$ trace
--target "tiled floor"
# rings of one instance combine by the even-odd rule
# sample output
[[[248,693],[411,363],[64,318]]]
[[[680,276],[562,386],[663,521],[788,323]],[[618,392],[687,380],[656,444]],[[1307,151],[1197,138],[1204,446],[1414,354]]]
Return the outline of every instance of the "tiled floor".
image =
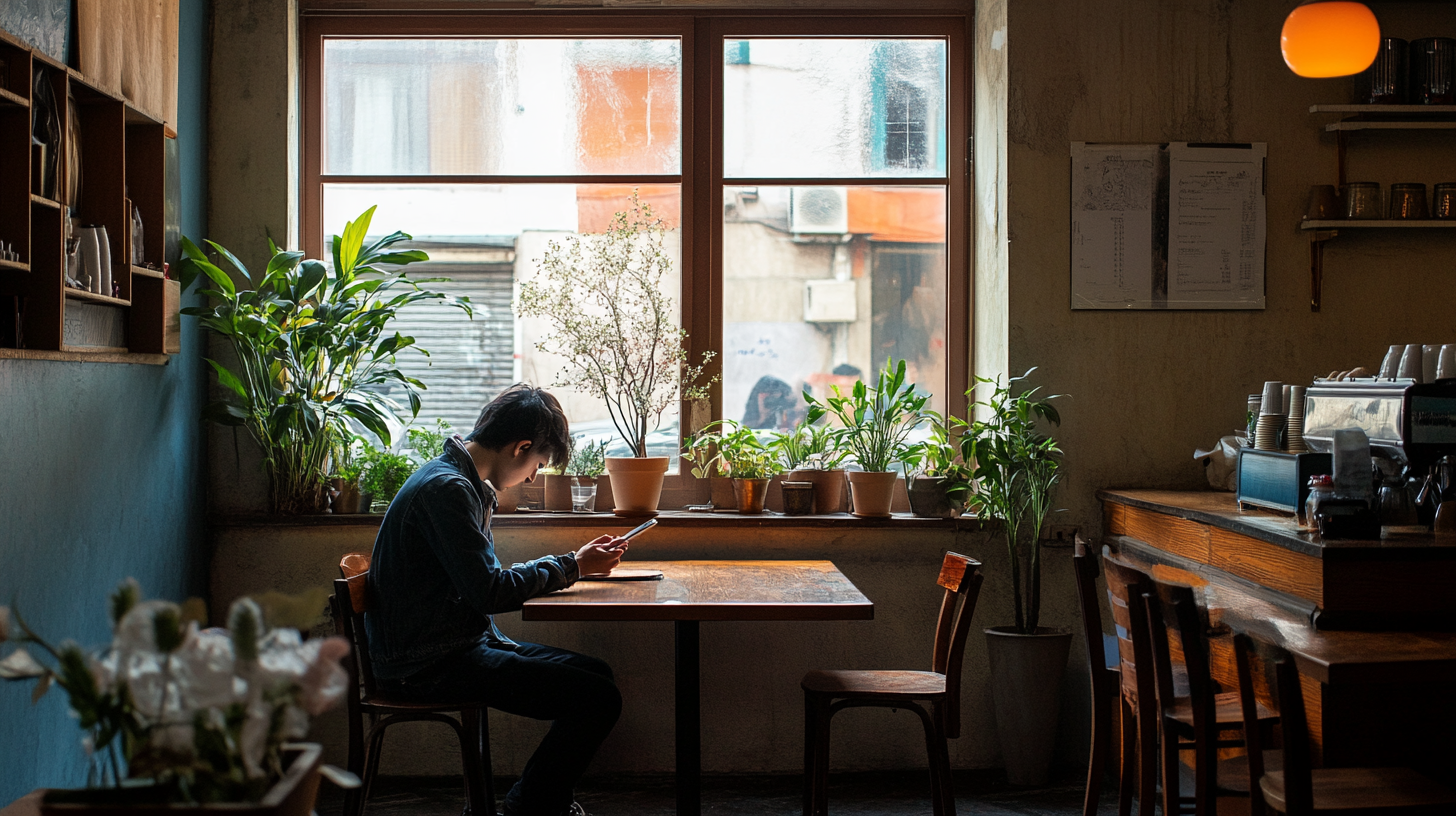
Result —
[[[1003,783],[996,772],[957,772],[957,812],[966,816],[1081,816],[1083,778],[1070,775],[1050,788],[1032,791],[1012,789]],[[830,809],[835,816],[925,816],[930,813],[928,777],[922,772],[838,774],[831,778]],[[801,816],[800,776],[722,776],[704,778],[703,809],[704,816]],[[673,816],[675,802],[671,777],[654,776],[623,779],[594,779],[578,788],[577,798],[592,816]],[[459,778],[382,778],[376,783],[366,816],[459,816],[464,804]],[[328,785],[321,791],[317,809],[320,816],[338,816],[342,811],[342,794]],[[1101,814],[1115,814],[1115,796],[1104,795],[1100,809]]]

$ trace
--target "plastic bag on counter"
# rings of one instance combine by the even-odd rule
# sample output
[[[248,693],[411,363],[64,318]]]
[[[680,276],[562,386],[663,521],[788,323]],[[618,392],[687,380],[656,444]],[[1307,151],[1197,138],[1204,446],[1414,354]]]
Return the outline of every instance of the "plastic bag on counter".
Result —
[[[1238,466],[1239,450],[1249,444],[1246,438],[1235,435],[1229,435],[1221,438],[1211,450],[1195,450],[1194,460],[1201,460],[1205,467],[1205,474],[1211,487],[1217,490],[1238,492]]]

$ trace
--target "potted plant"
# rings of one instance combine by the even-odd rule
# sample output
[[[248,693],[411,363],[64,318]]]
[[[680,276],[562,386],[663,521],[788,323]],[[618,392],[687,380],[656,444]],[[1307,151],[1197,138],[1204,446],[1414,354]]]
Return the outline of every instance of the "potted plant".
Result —
[[[371,512],[382,513],[419,465],[407,455],[389,450],[376,448],[365,440],[359,459],[361,466],[360,487],[362,492],[369,497]]]
[[[245,598],[232,604],[226,629],[201,629],[206,607],[199,598],[182,605],[161,601],[141,601],[137,583],[128,579],[110,596],[113,636],[109,649],[91,654],[70,640],[56,646],[39,635],[15,611],[0,606],[0,649],[7,640],[15,645],[0,663],[0,679],[34,682],[33,701],[56,685],[66,692],[82,731],[90,763],[87,790],[49,790],[40,807],[48,814],[128,811],[137,814],[236,812],[240,803],[252,803],[249,813],[306,814],[312,809],[320,772],[343,785],[358,786],[353,774],[319,765],[320,746],[289,744],[306,735],[309,718],[333,706],[348,690],[348,676],[339,663],[350,647],[337,637],[303,640],[293,625],[308,626],[312,621],[284,620],[288,613],[319,608],[322,597],[276,597],[268,627],[260,604]],[[49,665],[30,652],[29,645],[50,658]]]
[[[967,427],[966,420],[928,410],[930,439],[907,446],[902,455],[908,482],[908,496],[914,515],[923,517],[952,518],[961,514],[971,487],[971,471],[960,458],[956,435]]]
[[[732,420],[720,420],[709,424],[693,440],[688,449],[689,458],[696,463],[694,475],[702,479],[701,473],[720,473],[731,481],[735,506],[739,513],[760,514],[764,511],[770,480],[781,471],[777,456],[759,437],[755,430]],[[706,453],[712,454],[704,461]],[[715,498],[714,507],[719,506]]]
[[[335,514],[356,514],[369,511],[367,507],[361,507],[362,494],[359,481],[362,474],[362,467],[347,460],[336,460],[336,464],[330,476],[331,492],[331,511]]]
[[[397,247],[411,237],[399,231],[364,245],[374,208],[369,209],[332,240],[333,266],[269,244],[272,257],[262,274],[251,273],[232,253],[210,240],[206,244],[232,267],[231,272],[210,261],[202,249],[184,237],[181,244],[185,257],[177,266],[184,291],[197,276],[205,276],[212,286],[200,292],[209,298],[208,305],[184,308],[181,313],[196,316],[205,328],[227,339],[235,361],[228,364],[209,359],[225,397],[203,409],[204,418],[225,425],[245,427],[262,450],[273,512],[284,514],[321,512],[326,506],[326,476],[331,471],[330,452],[355,428],[367,430],[389,444],[391,422],[397,422],[404,409],[386,394],[386,387],[400,387],[408,400],[411,417],[418,413],[420,382],[404,374],[396,365],[396,354],[416,344],[414,339],[388,330],[399,309],[423,300],[444,300],[472,313],[467,301],[419,286],[439,279],[413,280],[406,276],[405,265],[429,259],[424,252]]]
[[[833,386],[833,393],[822,402],[805,393],[809,407],[807,421],[812,423],[827,415],[833,416],[844,426],[837,431],[836,441],[853,454],[862,471],[852,471],[848,474],[854,515],[865,517],[889,517],[897,475],[890,467],[901,457],[910,433],[924,421],[924,407],[930,396],[916,393],[914,385],[905,381],[906,362],[888,359],[875,387],[867,387],[862,380],[856,382],[849,395],[844,395],[837,386]]]
[[[568,512],[572,511],[571,486],[572,477],[567,473],[572,456],[574,455],[574,444],[568,450],[567,461],[556,465],[543,468],[541,472],[543,484],[543,509],[548,512]]]
[[[1002,521],[1006,540],[1014,611],[1014,625],[986,628],[997,728],[1010,782],[1019,785],[1044,785],[1048,779],[1056,729],[1060,684],[1070,645],[1071,631],[1040,626],[1041,533],[1060,474],[1062,453],[1055,440],[1037,429],[1041,420],[1059,426],[1061,417],[1051,402],[1056,396],[1038,397],[1039,389],[1019,387],[1035,369],[1004,384],[976,376],[977,383],[993,387],[989,400],[975,403],[983,416],[972,421],[961,438],[962,461],[973,463],[975,488],[969,499],[979,518]]]
[[[792,431],[777,434],[771,444],[778,452],[789,481],[809,482],[814,485],[813,513],[822,514],[843,512],[845,475],[842,465],[849,452],[837,447],[835,430],[826,425],[804,422]]]
[[[672,263],[664,248],[665,227],[634,190],[629,210],[616,213],[605,235],[569,237],[565,242],[551,242],[540,263],[538,279],[522,282],[516,308],[519,316],[544,318],[552,329],[536,348],[562,356],[566,362],[555,385],[577,389],[603,401],[616,429],[633,453],[632,457],[607,457],[617,515],[655,514],[670,457],[648,455],[647,436],[660,425],[663,412],[680,401],[695,401],[707,398],[707,384],[700,381],[713,353],[704,353],[699,365],[690,365],[685,332],[677,323],[665,282]]]
[[[589,442],[579,447],[574,447],[568,466],[574,486],[583,487],[595,486],[596,490],[593,507],[607,508],[613,505],[609,477],[604,475],[607,443],[604,439],[596,442]]]

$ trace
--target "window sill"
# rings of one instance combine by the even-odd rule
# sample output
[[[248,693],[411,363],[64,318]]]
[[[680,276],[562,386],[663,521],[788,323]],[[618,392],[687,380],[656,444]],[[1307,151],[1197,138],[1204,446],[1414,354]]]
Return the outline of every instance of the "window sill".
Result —
[[[847,514],[792,516],[771,512],[755,515],[724,512],[663,511],[656,517],[662,526],[689,529],[725,528],[770,529],[886,529],[980,531],[984,526],[979,519],[968,517],[950,519],[917,517],[911,514],[897,513],[888,518],[861,518]],[[629,529],[640,523],[641,519],[618,517],[609,513],[550,513],[536,510],[496,515],[491,524],[493,530],[545,528],[614,528]],[[212,527],[298,527],[379,526],[383,514],[336,515],[324,514],[304,516],[218,516],[209,520]]]

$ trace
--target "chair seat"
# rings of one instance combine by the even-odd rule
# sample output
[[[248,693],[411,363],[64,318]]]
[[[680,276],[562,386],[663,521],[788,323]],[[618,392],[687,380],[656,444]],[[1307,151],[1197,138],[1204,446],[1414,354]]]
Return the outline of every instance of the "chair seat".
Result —
[[[485,704],[474,702],[458,702],[424,703],[392,699],[379,695],[364,697],[361,701],[361,705],[365,710],[376,709],[372,713],[385,713],[384,709],[404,712],[427,713],[435,712],[440,713],[455,713],[463,710],[482,709],[486,708]]]
[[[884,670],[816,670],[805,674],[800,686],[806,691],[838,697],[860,697],[922,699],[945,695],[945,676],[939,673],[922,671]]]
[[[1215,712],[1216,722],[1219,727],[1242,727],[1243,722],[1240,697],[1238,692],[1226,692],[1215,695]],[[1165,712],[1165,716],[1170,717],[1188,728],[1192,727],[1193,721],[1191,700],[1187,697],[1178,697],[1175,702],[1171,712]],[[1264,704],[1256,702],[1257,717],[1261,721],[1272,721],[1278,719],[1278,715],[1268,709]]]
[[[1313,803],[1315,811],[1336,812],[1351,814],[1362,812],[1383,812],[1395,809],[1436,809],[1456,805],[1456,792],[1412,770],[1405,768],[1336,768],[1312,770]],[[1268,804],[1281,812],[1285,811],[1285,781],[1283,771],[1267,773],[1261,780],[1261,789]]]
[[[1247,755],[1218,760],[1217,766],[1217,784],[1220,791],[1247,795],[1250,791],[1249,764]],[[1274,748],[1263,752],[1265,774],[1278,772],[1283,770],[1283,752]]]

